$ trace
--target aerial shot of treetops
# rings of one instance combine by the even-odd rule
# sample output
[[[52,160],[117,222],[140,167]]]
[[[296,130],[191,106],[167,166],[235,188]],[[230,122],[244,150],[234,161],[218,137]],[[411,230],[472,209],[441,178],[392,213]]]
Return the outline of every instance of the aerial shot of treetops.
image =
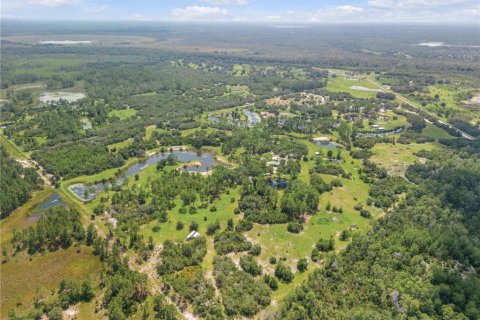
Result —
[[[224,320],[423,319],[480,320],[480,2],[476,0],[158,0],[1,0],[0,173],[0,319],[99,320]]]

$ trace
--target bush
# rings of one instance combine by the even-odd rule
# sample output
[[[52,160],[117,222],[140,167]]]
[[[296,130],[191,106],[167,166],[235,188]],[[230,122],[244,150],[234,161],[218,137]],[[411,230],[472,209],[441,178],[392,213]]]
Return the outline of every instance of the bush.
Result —
[[[339,237],[341,241],[347,241],[345,240],[349,240],[347,239],[351,237],[351,232],[348,230],[344,230],[340,233]]]
[[[215,248],[218,254],[226,254],[232,252],[239,252],[246,251],[250,250],[252,246],[251,242],[247,241],[244,235],[238,232],[226,230],[221,233],[216,235],[214,239]]]
[[[288,232],[297,234],[301,232],[303,229],[303,224],[301,222],[295,221],[294,222],[290,222],[287,227]]]
[[[286,283],[290,283],[293,279],[294,278],[293,273],[292,273],[290,268],[286,266],[283,262],[279,262],[281,263],[278,263],[275,269],[275,276],[281,281]]]
[[[207,235],[211,235],[215,234],[215,232],[221,228],[220,224],[218,220],[216,220],[215,223],[211,224],[210,223],[207,227]]]
[[[255,259],[250,255],[245,255],[247,256],[242,256],[240,259],[240,265],[243,270],[253,276],[257,276],[262,274],[262,269],[260,265],[256,263]]]
[[[360,215],[363,217],[368,219],[371,218],[371,213],[367,210],[364,209],[360,210]]]
[[[261,253],[261,246],[258,244],[254,244],[256,245],[253,245],[249,251],[249,254],[255,256],[259,256]]]
[[[199,226],[197,222],[193,221],[192,221],[189,227],[189,230],[192,231],[198,231]]]
[[[299,272],[305,272],[308,268],[308,262],[306,258],[302,258],[300,259],[299,259],[297,264],[297,268]]]
[[[263,278],[264,282],[274,291],[278,289],[278,282],[276,278],[270,275],[264,275]]]
[[[235,230],[238,232],[242,232],[249,231],[253,228],[253,222],[252,222],[248,220],[243,219],[238,222],[236,228],[235,226]]]
[[[319,251],[324,252],[328,252],[334,250],[334,241],[333,237],[328,238],[330,239],[321,239],[316,243],[316,247]]]
[[[176,230],[182,230],[184,228],[184,224],[182,222],[178,221],[176,225]]]
[[[276,257],[273,257],[273,256],[269,258],[269,260],[270,264],[274,265],[275,263],[276,265],[277,261]]]

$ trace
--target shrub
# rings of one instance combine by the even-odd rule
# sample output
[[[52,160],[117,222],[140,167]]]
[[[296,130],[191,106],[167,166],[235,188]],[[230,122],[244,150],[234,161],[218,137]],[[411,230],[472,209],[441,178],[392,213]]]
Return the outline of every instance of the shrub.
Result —
[[[249,254],[255,256],[259,256],[261,253],[261,246],[258,244],[256,244],[252,246],[249,251]]]
[[[294,278],[293,273],[292,273],[290,268],[286,266],[283,262],[279,262],[281,263],[278,263],[275,269],[275,276],[281,281],[286,283],[290,283],[293,279]]]
[[[261,267],[250,254],[245,256],[240,257],[240,265],[243,270],[253,276],[257,276],[262,274],[262,269]]]
[[[300,233],[303,229],[303,224],[301,222],[295,221],[294,222],[290,222],[287,227],[288,232],[294,233],[296,234]]]
[[[270,275],[264,275],[263,278],[264,282],[274,291],[278,289],[278,282],[276,278]]]
[[[306,258],[302,258],[298,260],[297,264],[297,268],[299,272],[305,272],[308,268],[308,262]]]
[[[182,222],[178,221],[176,225],[176,230],[182,230],[184,228],[184,224]]]

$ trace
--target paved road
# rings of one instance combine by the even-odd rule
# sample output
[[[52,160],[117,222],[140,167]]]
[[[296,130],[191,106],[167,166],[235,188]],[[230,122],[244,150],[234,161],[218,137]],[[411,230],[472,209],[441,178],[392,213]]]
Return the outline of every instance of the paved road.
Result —
[[[397,93],[396,93],[382,85],[372,80],[367,78],[368,81],[380,88],[386,92],[390,93],[395,94],[397,98],[406,104],[418,110],[423,110],[416,106],[409,100],[402,96]],[[474,140],[476,139],[472,136],[452,125],[437,119],[439,123],[440,123],[449,127],[455,130],[461,134],[463,138],[470,140]]]

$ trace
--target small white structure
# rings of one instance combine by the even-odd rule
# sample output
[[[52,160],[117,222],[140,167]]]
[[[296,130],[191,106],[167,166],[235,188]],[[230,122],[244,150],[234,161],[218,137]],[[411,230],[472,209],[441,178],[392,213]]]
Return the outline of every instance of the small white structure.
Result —
[[[379,125],[375,124],[374,124],[370,126],[373,128],[376,129],[380,126]]]
[[[378,127],[377,130],[385,130],[385,128],[383,127]]]
[[[199,237],[200,235],[197,231],[193,231],[191,232],[187,235],[186,240],[189,240],[194,239]]]
[[[267,162],[266,166],[278,167],[280,164],[280,157],[278,156],[273,156],[271,159],[271,161]]]

